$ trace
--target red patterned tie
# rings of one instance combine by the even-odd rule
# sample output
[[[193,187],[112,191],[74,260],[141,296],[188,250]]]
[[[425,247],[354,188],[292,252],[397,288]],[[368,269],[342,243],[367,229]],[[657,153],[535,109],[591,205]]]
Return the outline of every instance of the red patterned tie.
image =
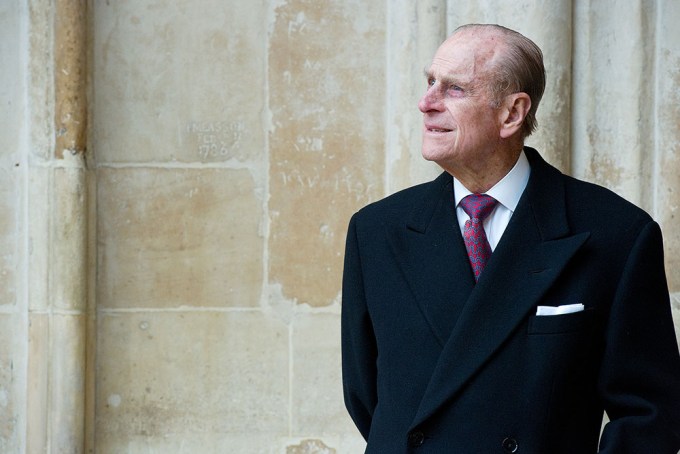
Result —
[[[463,235],[470,262],[474,275],[477,282],[492,252],[485,232],[483,226],[483,221],[493,210],[497,203],[495,199],[490,196],[481,194],[471,194],[461,200],[460,204],[464,211],[469,215],[471,219],[465,222]]]

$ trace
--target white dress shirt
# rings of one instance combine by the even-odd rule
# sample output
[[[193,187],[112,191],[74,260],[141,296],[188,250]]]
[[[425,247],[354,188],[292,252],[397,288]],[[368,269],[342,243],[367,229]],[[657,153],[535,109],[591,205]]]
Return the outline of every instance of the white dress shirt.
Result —
[[[484,221],[483,226],[492,251],[495,249],[513,214],[529,179],[531,169],[523,150],[514,167],[495,185],[485,193],[498,201],[496,207]],[[454,176],[454,193],[457,219],[462,233],[464,229],[465,222],[470,218],[460,205],[460,200],[473,193],[466,188]]]

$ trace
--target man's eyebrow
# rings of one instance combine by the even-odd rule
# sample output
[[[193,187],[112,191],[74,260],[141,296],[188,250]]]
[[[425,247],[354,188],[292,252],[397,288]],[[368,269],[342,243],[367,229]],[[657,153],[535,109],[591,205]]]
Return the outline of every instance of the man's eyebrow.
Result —
[[[429,69],[425,67],[424,72],[425,77],[429,80],[430,79],[440,80],[443,84],[448,85],[461,84],[456,79],[450,76],[444,75],[440,77],[435,77],[434,73]]]
[[[427,79],[437,79],[437,77],[435,77],[433,71],[430,69],[426,67],[423,71],[424,74]]]

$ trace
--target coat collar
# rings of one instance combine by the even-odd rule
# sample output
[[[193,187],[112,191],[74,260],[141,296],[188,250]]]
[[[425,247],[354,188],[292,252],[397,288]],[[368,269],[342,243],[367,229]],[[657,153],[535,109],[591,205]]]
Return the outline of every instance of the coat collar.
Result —
[[[421,311],[442,348],[448,340],[460,310],[474,287],[474,278],[468,262],[467,253],[457,223],[453,198],[452,177],[445,172],[429,185],[420,204],[414,209],[412,215],[406,224],[406,228],[398,227],[396,231],[386,233],[390,240],[395,258],[400,264]]]
[[[447,191],[451,199],[451,177],[445,173],[432,183],[423,202],[414,209],[405,236],[392,236],[396,257],[400,258],[421,310],[443,349],[413,422],[413,427],[423,422],[448,400],[453,399],[459,390],[489,359],[535,307],[541,297],[558,277],[570,259],[589,237],[588,232],[571,235],[566,215],[564,178],[559,171],[545,162],[535,150],[527,147],[525,151],[532,168],[530,180],[513,216],[479,282],[474,285],[463,242],[456,225],[452,200],[447,206]],[[451,310],[451,301],[463,301],[459,310]]]
[[[561,172],[547,163],[536,150],[530,147],[523,147],[532,170],[529,182],[520,202],[530,203],[534,208],[536,224],[544,241],[565,236],[569,231],[565,208],[564,189]],[[431,182],[420,204],[414,207],[410,217],[407,221],[407,227],[417,232],[426,233],[438,211],[443,208],[441,204],[454,199],[447,197],[452,189],[452,177],[444,171],[438,178]]]

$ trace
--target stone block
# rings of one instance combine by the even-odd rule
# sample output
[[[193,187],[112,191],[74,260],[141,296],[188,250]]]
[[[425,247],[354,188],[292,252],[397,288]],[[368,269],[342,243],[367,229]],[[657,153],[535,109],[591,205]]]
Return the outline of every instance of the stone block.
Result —
[[[219,0],[196,2],[181,2],[151,0],[142,7],[136,2],[107,2],[94,8],[94,112],[97,156],[98,162],[223,162],[228,160],[259,162],[264,158],[266,128],[262,113],[265,107],[265,81],[264,44],[261,32],[266,11],[264,2],[231,2],[227,5]]]
[[[27,275],[29,283],[28,287],[29,309],[33,311],[47,311],[51,301],[49,288],[49,279],[45,278],[49,275],[50,265],[49,267],[50,254],[49,250],[51,236],[49,232],[50,226],[50,190],[52,169],[41,167],[30,167],[28,174],[27,198],[30,202],[27,207],[28,215],[27,232],[29,245],[27,259],[31,273]]]
[[[56,1],[50,0],[31,0],[22,13],[22,17],[27,19],[28,27],[27,72],[31,75],[27,77],[29,112],[30,117],[27,126],[30,146],[25,152],[36,162],[44,162],[50,159],[54,151],[55,127],[55,107],[54,48],[55,31],[53,26],[55,17],[54,10]]]
[[[306,438],[289,440],[286,444],[285,451],[277,451],[277,453],[282,452],[286,454],[353,454],[365,452],[366,447],[366,443],[360,435],[358,431],[353,434],[345,434],[338,436],[328,435],[321,438]]]
[[[22,437],[21,435],[22,423],[25,417],[22,407],[22,386],[24,374],[22,370],[23,354],[19,340],[25,336],[24,328],[18,315],[0,313],[0,452],[5,453],[19,452]]]
[[[22,243],[18,221],[22,219],[21,178],[22,172],[20,155],[17,151],[21,142],[21,136],[25,106],[22,98],[24,74],[20,71],[0,71],[0,123],[2,130],[0,138],[0,307],[15,305],[17,289],[16,281],[19,264],[19,247]],[[19,6],[13,2],[0,4],[0,56],[2,56],[3,67],[16,68],[21,66],[21,48],[17,42],[21,25],[18,12]]]
[[[656,205],[656,217],[664,230],[666,269],[669,286],[672,292],[680,292],[680,215],[677,210],[680,205],[680,46],[680,29],[675,25],[680,14],[680,4],[672,0],[663,0],[657,7],[664,13],[659,15],[657,56],[655,61],[656,67],[656,106],[657,110],[654,120],[657,136],[658,164],[655,184],[649,184],[655,187]]]
[[[645,82],[650,76],[648,72],[654,65],[654,35],[646,32],[654,27],[654,16],[642,0],[630,1],[629,9],[625,12],[614,8],[607,2],[584,2],[574,7],[574,57],[573,61],[572,170],[574,176],[601,184],[618,193],[632,202],[649,210],[651,206],[650,182],[652,169],[653,129],[653,103],[648,102],[653,96],[654,85]]]
[[[292,354],[293,369],[292,396],[292,434],[301,437],[329,434],[359,434],[345,409],[343,401],[341,374],[340,331],[340,318],[339,314],[319,313],[299,313],[293,321]]]
[[[27,403],[26,408],[26,419],[31,422],[27,425],[27,447],[26,452],[34,452],[39,453],[49,452],[48,445],[49,431],[48,404],[49,400],[48,395],[50,376],[49,365],[50,361],[49,314],[39,313],[31,313],[29,317],[28,332]]]
[[[288,432],[289,359],[288,330],[285,324],[253,311],[219,312],[165,312],[103,313],[99,318],[97,409],[96,439],[105,452],[120,452],[133,445],[160,452],[173,441],[178,442],[172,452],[219,452],[234,439],[249,440],[253,448],[274,441]]]
[[[384,169],[385,35],[385,2],[294,0],[275,7],[270,41],[269,64],[269,86],[272,129],[269,136],[270,154],[269,182],[270,194],[270,284],[280,284],[285,298],[313,306],[327,306],[338,296],[346,225],[352,212],[383,194]]]
[[[86,428],[85,400],[86,364],[86,325],[89,321],[87,316],[82,314],[29,313],[26,394],[26,453],[41,452],[78,453],[82,452],[82,438]]]
[[[119,439],[115,437],[105,436],[101,439],[97,439],[97,452],[108,453],[128,453],[132,454],[143,453],[184,454],[279,454],[283,453],[277,440],[270,437],[264,437],[254,434],[230,435],[202,433],[190,434],[165,433],[161,436],[154,436],[136,435]],[[347,451],[347,454],[361,452],[359,451]]]
[[[17,223],[21,216],[22,210],[21,204],[20,179],[18,172],[14,170],[14,166],[0,157],[0,214],[0,261],[0,308],[14,306],[17,298],[17,273],[20,261],[20,247],[23,237],[20,233]]]
[[[50,236],[50,298],[55,309],[84,311],[86,307],[87,283],[87,246],[88,224],[86,171],[82,162],[78,162],[79,166],[58,168],[54,168],[51,195],[52,203],[45,214],[51,218]],[[78,156],[72,156],[68,152],[66,159],[80,160]]]
[[[263,239],[260,232],[263,213],[262,203],[255,195],[256,188],[248,171],[219,169],[103,168],[98,171],[98,213],[99,275],[98,304],[103,308],[144,307],[160,308],[187,306],[252,307],[258,305],[262,284]]]
[[[80,445],[85,428],[84,414],[85,396],[85,359],[86,343],[85,339],[87,318],[85,314],[52,314],[49,319],[49,330],[44,335],[49,335],[49,355],[47,388],[48,398],[48,442],[50,447],[49,452],[77,452],[81,449]]]
[[[315,439],[306,439],[295,445],[288,445],[286,448],[286,454],[337,454],[336,449],[328,446],[321,440]]]
[[[22,131],[25,107],[23,98],[25,76],[23,71],[24,49],[21,42],[22,28],[21,2],[13,1],[7,1],[0,3],[0,54],[3,68],[11,68],[13,69],[0,71],[0,123],[2,127],[2,134],[0,134],[0,157],[15,153]]]

